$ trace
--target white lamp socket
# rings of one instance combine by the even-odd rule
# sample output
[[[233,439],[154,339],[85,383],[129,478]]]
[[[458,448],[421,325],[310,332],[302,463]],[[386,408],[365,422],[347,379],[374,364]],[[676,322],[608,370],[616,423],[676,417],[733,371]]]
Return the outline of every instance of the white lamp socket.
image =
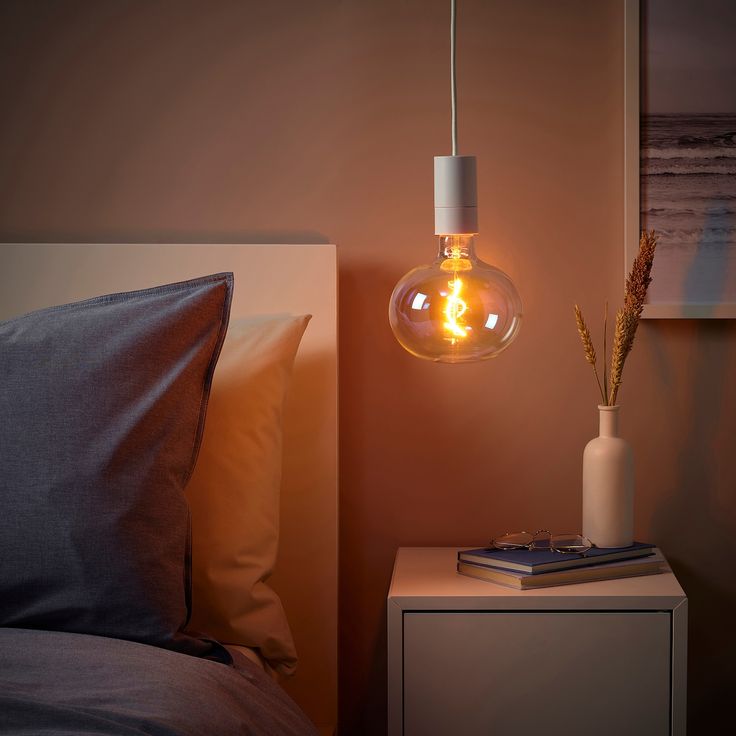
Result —
[[[434,161],[435,219],[435,234],[440,235],[463,234],[476,234],[478,230],[476,156],[435,156]]]

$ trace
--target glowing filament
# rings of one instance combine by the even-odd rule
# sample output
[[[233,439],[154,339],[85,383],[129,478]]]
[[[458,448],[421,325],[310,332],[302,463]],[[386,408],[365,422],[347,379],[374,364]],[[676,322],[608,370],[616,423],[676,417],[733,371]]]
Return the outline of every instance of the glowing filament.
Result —
[[[456,278],[448,283],[452,293],[447,297],[447,301],[444,312],[446,320],[444,324],[445,329],[449,331],[453,337],[460,338],[466,338],[469,330],[458,322],[467,309],[467,305],[460,295],[463,285],[461,279]]]

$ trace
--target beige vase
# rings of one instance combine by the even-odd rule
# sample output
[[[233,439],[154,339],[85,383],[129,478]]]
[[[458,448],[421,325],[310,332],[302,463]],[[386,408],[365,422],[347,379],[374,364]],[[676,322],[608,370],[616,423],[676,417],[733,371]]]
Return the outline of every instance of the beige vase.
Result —
[[[602,548],[623,547],[633,544],[633,517],[634,483],[633,453],[629,444],[618,435],[619,406],[599,406],[599,436],[593,439],[586,445],[583,455],[583,534],[597,546]]]

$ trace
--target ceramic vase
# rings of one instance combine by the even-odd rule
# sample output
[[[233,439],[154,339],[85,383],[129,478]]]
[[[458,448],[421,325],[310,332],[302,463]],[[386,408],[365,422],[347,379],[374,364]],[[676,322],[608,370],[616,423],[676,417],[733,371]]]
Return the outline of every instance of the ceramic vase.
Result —
[[[633,514],[634,488],[633,453],[629,444],[619,436],[618,420],[620,406],[599,406],[599,436],[593,439],[586,445],[583,455],[583,534],[597,546],[602,548],[623,547],[633,544]]]

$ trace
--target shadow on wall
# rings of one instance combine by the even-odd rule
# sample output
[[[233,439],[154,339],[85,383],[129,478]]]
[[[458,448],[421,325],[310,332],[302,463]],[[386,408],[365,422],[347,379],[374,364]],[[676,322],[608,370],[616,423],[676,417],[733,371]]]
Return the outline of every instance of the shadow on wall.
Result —
[[[668,558],[689,599],[688,726],[691,734],[708,733],[717,726],[722,713],[722,704],[730,699],[733,677],[733,661],[736,651],[730,631],[736,606],[736,588],[733,583],[732,549],[736,531],[736,503],[731,488],[725,488],[726,479],[734,476],[725,466],[735,461],[719,451],[719,439],[734,437],[728,425],[733,419],[725,410],[724,394],[733,376],[734,366],[728,365],[736,335],[736,321],[707,320],[695,322],[665,322],[660,325],[662,342],[668,342],[687,326],[693,337],[690,391],[680,393],[689,403],[682,412],[689,418],[687,434],[682,435],[678,449],[677,486],[666,494],[653,520],[653,535],[668,552]]]
[[[731,695],[726,686],[733,680],[733,660],[736,650],[732,637],[725,637],[736,609],[736,591],[730,563],[732,541],[736,536],[736,500],[723,485],[722,477],[733,477],[732,473],[723,473],[723,459],[718,452],[718,438],[723,436],[723,422],[729,419],[725,414],[723,397],[734,371],[729,362],[736,333],[736,323],[732,321],[709,320],[693,323],[692,372],[688,429],[677,454],[679,485],[661,508],[655,522],[655,535],[679,554],[671,556],[672,565],[689,598],[688,726],[691,733],[702,733],[718,726],[718,716],[714,716]],[[723,294],[729,275],[729,246],[723,243],[734,224],[729,203],[723,200],[711,204],[683,289],[686,302],[706,303]],[[687,527],[683,528],[678,520],[687,519]]]
[[[2,242],[15,243],[80,243],[181,244],[327,244],[331,242],[324,234],[310,230],[248,230],[236,231],[155,229],[137,228],[133,230],[117,228],[100,230],[91,233],[87,230],[77,232],[66,230],[61,237],[57,231],[42,230],[2,231]]]
[[[706,220],[683,286],[685,303],[707,303],[717,297],[722,296],[728,279],[736,277],[736,268],[732,262],[736,256],[729,255],[736,252],[736,244],[729,242],[729,234],[733,232],[734,221],[731,212],[732,203],[728,200],[715,200],[709,206]]]
[[[426,443],[419,437],[433,425],[433,407],[426,405],[421,384],[438,380],[435,371],[416,370],[418,361],[405,353],[395,340],[389,325],[388,306],[393,287],[406,269],[401,266],[362,261],[343,264],[339,272],[340,313],[351,318],[342,320],[340,333],[341,379],[340,420],[341,465],[350,474],[341,485],[340,518],[340,569],[350,571],[340,579],[340,732],[357,736],[385,733],[387,716],[387,653],[386,602],[394,557],[404,529],[406,471],[398,462],[396,456]],[[413,428],[412,441],[406,442],[407,423]],[[381,452],[382,462],[376,465],[376,452]],[[396,396],[401,396],[401,406],[396,406]],[[416,417],[421,417],[420,426],[416,426]]]

